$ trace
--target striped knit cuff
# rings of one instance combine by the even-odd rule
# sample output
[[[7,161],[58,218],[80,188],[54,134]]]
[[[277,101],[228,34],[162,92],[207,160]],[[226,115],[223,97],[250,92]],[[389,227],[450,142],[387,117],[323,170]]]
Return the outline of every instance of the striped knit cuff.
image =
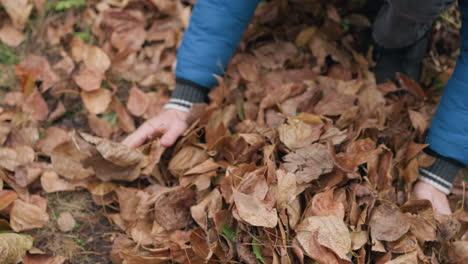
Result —
[[[445,193],[445,194],[449,194],[451,190],[453,182],[460,168],[459,164],[450,161],[445,159],[437,158],[436,157],[436,161],[431,166],[424,168],[420,168],[420,172],[419,179],[424,182],[428,183],[432,185],[439,190]]]
[[[169,101],[164,107],[164,109],[174,109],[182,111],[189,112],[191,108],[194,103],[204,103],[208,101],[208,95],[209,89],[192,82],[186,80],[180,79],[176,79],[176,86]]]

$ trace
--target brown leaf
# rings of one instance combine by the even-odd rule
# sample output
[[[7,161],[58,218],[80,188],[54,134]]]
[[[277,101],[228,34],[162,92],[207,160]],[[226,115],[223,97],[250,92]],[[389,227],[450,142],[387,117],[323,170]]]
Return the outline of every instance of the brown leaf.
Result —
[[[309,209],[312,215],[321,216],[329,216],[334,215],[341,219],[344,219],[345,211],[344,206],[342,202],[338,202],[334,200],[334,189],[329,189],[319,193],[314,196],[311,202]]]
[[[52,150],[57,146],[69,140],[69,138],[68,134],[66,130],[62,128],[54,126],[52,126],[47,128],[44,132],[45,136],[41,139],[39,140],[38,145],[39,149],[44,153],[48,155],[51,155]]]
[[[171,160],[169,164],[168,168],[171,174],[177,177],[184,176],[185,172],[191,169],[197,165],[205,161],[208,157],[205,151],[195,147],[190,146],[186,146],[179,151]]]
[[[372,237],[379,240],[390,241],[395,241],[407,233],[410,227],[410,222],[407,216],[402,213],[397,209],[391,206],[386,204],[382,204],[374,209],[371,216],[369,223]]]
[[[34,81],[42,81],[42,92],[47,90],[59,80],[59,78],[55,72],[52,69],[48,61],[45,57],[32,55],[26,57],[22,62],[15,67],[15,71],[24,90],[28,82],[34,87]],[[24,95],[27,96],[31,93],[25,91]]]
[[[88,111],[91,113],[96,114],[100,114],[105,112],[111,102],[112,98],[112,94],[109,90],[102,88],[98,88],[100,89],[90,92],[81,91],[81,96],[83,103]]]
[[[418,131],[422,134],[423,133],[426,131],[429,125],[429,120],[420,112],[415,111],[411,110],[408,110],[409,116],[411,120],[412,126]]]
[[[18,196],[15,191],[9,190],[1,190],[0,193],[0,211],[1,211],[11,205],[18,197]]]
[[[59,177],[57,173],[53,171],[45,171],[41,176],[41,180],[40,178],[42,189],[47,193],[49,193],[63,191],[73,191],[77,189],[80,185],[78,184],[74,184],[70,183]]]
[[[10,214],[10,222],[11,226],[14,231],[19,232],[43,227],[49,220],[49,215],[41,208],[33,204],[27,203],[20,200],[16,200],[13,204]]]
[[[448,249],[447,256],[449,260],[448,263],[454,264],[457,263],[466,263],[468,260],[468,241],[453,241],[448,247]]]
[[[99,154],[97,154],[83,160],[82,163],[85,167],[95,172],[95,176],[102,181],[106,181],[105,182],[114,180],[117,181],[126,181],[130,182],[136,180],[140,176],[141,168],[140,164],[135,164],[127,166],[119,166],[114,163],[107,160]]]
[[[21,31],[17,29],[10,24],[9,23],[5,23],[0,29],[0,41],[12,47],[16,47],[21,44],[24,40],[25,38],[25,34]]]
[[[23,147],[9,148],[0,148],[0,166],[10,171],[14,171],[18,166],[25,165],[34,161],[35,157],[34,151],[31,147],[27,146],[21,146]]]
[[[145,113],[149,106],[150,102],[150,98],[142,91],[137,87],[135,86],[130,89],[127,104],[127,108],[131,114],[132,114],[136,116],[141,116]]]
[[[348,229],[341,218],[334,216],[313,216],[305,219],[295,228],[297,235],[297,239],[304,249],[307,255],[311,256],[316,256],[317,254],[314,247],[310,247],[310,242],[313,237],[316,236],[317,242],[321,245],[329,249],[342,259],[346,260],[350,260],[349,254],[351,251],[351,238]]]
[[[214,189],[211,193],[206,196],[201,202],[196,205],[192,206],[190,209],[192,217],[205,231],[208,227],[208,219],[214,219],[215,215],[222,209],[222,197],[218,189]]]
[[[49,112],[49,110],[48,106],[42,96],[40,92],[36,89],[34,89],[34,91],[27,97],[26,97],[22,108],[24,112],[29,113],[30,117],[31,120],[40,121],[46,120],[48,116]]]
[[[138,219],[138,215],[136,213],[137,208],[140,201],[140,199],[137,195],[138,190],[134,188],[127,188],[121,187],[116,190],[116,191],[118,198],[121,218],[127,221],[134,221]]]
[[[23,263],[26,264],[62,264],[65,262],[66,258],[61,256],[52,256],[44,254],[27,254],[23,259]]]
[[[32,4],[27,0],[2,0],[1,3],[5,10],[8,14],[12,21],[14,26],[18,29],[22,30],[24,29],[33,8],[33,4]]]
[[[195,193],[190,189],[185,188],[181,187],[174,187],[169,190],[158,197],[155,203],[155,220],[164,228],[169,231],[186,227],[191,221],[190,207],[195,203]]]
[[[126,166],[133,165],[139,163],[143,160],[144,156],[139,150],[129,147],[120,143],[111,141],[103,138],[99,138],[91,137],[87,134],[81,133],[81,136],[88,142],[95,145],[97,150],[102,156],[106,160],[120,166]]]
[[[351,232],[350,235],[352,242],[352,249],[354,250],[358,250],[364,246],[368,241],[368,233],[365,231],[360,231],[358,232]]]
[[[16,167],[15,172],[15,181],[18,185],[22,187],[26,187],[33,182],[42,174],[43,168],[43,164],[37,163],[32,163],[25,165]]]
[[[297,183],[309,183],[310,181],[318,179],[320,175],[331,172],[334,166],[333,158],[330,153],[327,147],[321,144],[316,143],[300,149],[295,152],[290,153],[283,158],[285,162],[284,166],[286,170],[295,174]]]
[[[105,138],[109,138],[112,134],[113,130],[112,126],[107,121],[96,116],[92,114],[88,114],[88,124],[91,130],[92,131],[97,135]]]
[[[307,124],[302,121],[295,119],[288,120],[288,124],[284,124],[279,127],[278,130],[280,140],[290,149],[295,150],[305,147],[313,142],[318,140],[320,136],[321,130],[321,125],[312,126]]]
[[[234,190],[234,199],[238,213],[242,220],[253,226],[259,226],[271,228],[277,226],[278,218],[276,209],[268,208],[266,204],[257,198],[253,196],[247,195]]]
[[[52,165],[55,171],[60,175],[70,180],[82,180],[91,176],[95,173],[91,168],[84,168],[81,164],[81,160],[85,159],[88,155],[83,154],[77,146],[73,142],[68,141],[59,145],[53,149],[51,156]]]
[[[101,88],[101,84],[104,78],[104,73],[91,69],[87,68],[83,68],[78,74],[73,76],[73,79],[76,83],[83,91],[90,92],[95,91]]]
[[[113,111],[117,113],[119,126],[124,132],[129,133],[133,132],[136,128],[135,129],[135,124],[133,119],[131,116],[116,97],[114,97],[111,102],[110,106]]]
[[[181,8],[180,3],[181,2],[175,1],[155,0],[151,0],[156,6],[161,13],[169,15],[173,15],[177,13],[178,9]]]
[[[336,116],[341,115],[350,110],[354,105],[355,98],[349,95],[338,93],[331,93],[327,95],[316,105],[315,110],[316,113],[321,115]]]
[[[386,262],[386,264],[417,264],[418,262],[418,252],[416,251],[412,251],[414,252],[407,253],[396,258],[391,260],[391,261]]]
[[[281,211],[287,208],[290,203],[295,199],[297,194],[296,191],[296,177],[293,173],[289,172],[285,172],[285,171],[280,169],[276,171],[277,182],[276,201],[278,210]]]
[[[71,213],[69,212],[64,212],[60,214],[57,220],[57,224],[60,231],[64,232],[68,232],[72,230],[75,226],[76,222]]]

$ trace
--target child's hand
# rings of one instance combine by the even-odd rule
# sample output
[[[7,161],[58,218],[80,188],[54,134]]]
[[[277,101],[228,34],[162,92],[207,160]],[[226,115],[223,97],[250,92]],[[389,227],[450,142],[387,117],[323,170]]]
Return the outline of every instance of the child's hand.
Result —
[[[138,147],[143,143],[149,138],[157,134],[162,134],[161,139],[161,144],[166,147],[173,145],[179,136],[183,134],[188,128],[188,120],[189,114],[190,113],[173,109],[168,109],[163,112],[159,115],[148,120],[143,124],[135,131],[131,134],[126,137],[122,143],[130,147]]]
[[[440,191],[430,184],[422,181],[418,181],[415,185],[413,189],[413,194],[415,199],[425,200],[429,200],[432,205],[434,210],[441,214],[448,215],[452,214],[446,194]]]

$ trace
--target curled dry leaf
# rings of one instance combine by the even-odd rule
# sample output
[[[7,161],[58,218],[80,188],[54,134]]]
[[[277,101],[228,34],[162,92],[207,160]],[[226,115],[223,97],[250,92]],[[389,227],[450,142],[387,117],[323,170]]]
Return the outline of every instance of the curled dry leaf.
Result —
[[[11,226],[14,231],[19,232],[43,227],[49,220],[49,215],[43,209],[38,206],[33,204],[27,203],[18,199],[13,204],[10,214],[10,222]]]
[[[64,191],[72,191],[76,190],[78,186],[81,186],[78,184],[74,184],[67,181],[59,177],[59,176],[56,172],[52,171],[45,171],[41,176],[40,180],[43,190],[47,193],[57,192]]]
[[[74,226],[75,226],[76,222],[71,213],[69,212],[64,212],[60,214],[58,219],[57,220],[57,224],[60,231],[64,232],[68,232],[72,230],[73,230]]]
[[[93,169],[89,168],[84,168],[81,161],[89,156],[84,153],[82,153],[78,147],[72,141],[68,141],[59,145],[52,150],[51,159],[52,165],[55,172],[67,179],[74,181],[86,179],[94,174]]]
[[[278,218],[276,209],[268,208],[267,204],[256,198],[256,197],[244,194],[234,190],[234,201],[236,205],[237,210],[241,219],[251,225],[272,228],[276,226],[278,222]]]
[[[222,197],[218,189],[214,189],[211,193],[206,196],[200,203],[191,207],[190,209],[192,217],[205,231],[208,227],[208,219],[213,219],[216,215],[222,208]]]
[[[126,146],[120,143],[111,141],[106,139],[101,139],[96,145],[97,151],[101,154],[103,158],[117,165],[122,166],[126,166],[133,165],[139,163],[143,160],[144,156],[139,150],[132,148]]]
[[[169,167],[168,168],[172,175],[178,177],[183,176],[185,172],[191,169],[197,165],[205,161],[209,157],[202,149],[191,146],[188,146],[183,148],[173,157],[169,163]]]
[[[33,238],[28,235],[12,233],[0,233],[0,262],[6,264],[15,264],[20,262],[25,255],[27,250],[31,249],[33,245]]]
[[[331,172],[334,166],[333,158],[329,151],[327,147],[321,144],[315,143],[290,153],[284,157],[284,167],[287,171],[295,174],[297,183],[307,183],[313,180],[318,179],[320,175]]]
[[[98,117],[92,114],[88,114],[88,124],[91,130],[92,131],[97,135],[105,138],[109,138],[111,135],[113,131],[111,124],[105,120]]]
[[[105,112],[109,106],[111,102],[112,98],[112,94],[109,90],[102,88],[98,89],[94,91],[90,92],[81,91],[81,97],[84,105],[89,112],[93,114],[100,114]]]
[[[343,220],[336,216],[313,216],[305,219],[295,228],[297,235],[297,239],[304,249],[306,254],[312,257],[317,255],[314,247],[310,247],[310,241],[316,237],[318,243],[323,246],[333,251],[339,258],[351,261],[349,254],[351,251],[351,238],[348,229]]]
[[[285,172],[285,171],[280,169],[276,171],[277,182],[276,199],[277,206],[279,211],[286,209],[291,202],[293,202],[297,195],[296,191],[296,177],[293,173],[289,172]]]
[[[193,190],[181,187],[173,187],[165,192],[159,196],[155,202],[155,218],[156,222],[169,231],[186,227],[191,221],[190,207],[195,204],[195,193]]]
[[[42,164],[38,163],[31,163],[24,166],[20,166],[16,167],[15,172],[15,181],[18,185],[22,187],[26,187],[27,186],[33,182],[42,174],[43,168]]]
[[[398,209],[391,206],[387,204],[382,204],[374,209],[371,216],[369,223],[372,237],[379,240],[388,241],[395,241],[407,233],[411,225],[411,223],[406,215],[405,215]]]
[[[279,127],[278,130],[280,140],[290,149],[295,150],[305,147],[309,145],[313,142],[318,140],[320,136],[321,130],[321,125],[312,126],[303,122],[303,121],[295,119],[288,120],[288,124],[284,124]]]
[[[136,214],[136,210],[140,201],[140,198],[136,195],[139,190],[132,188],[128,188],[120,187],[120,188],[116,190],[117,195],[119,203],[120,212],[121,218],[127,221],[133,221],[137,219],[138,215]]]

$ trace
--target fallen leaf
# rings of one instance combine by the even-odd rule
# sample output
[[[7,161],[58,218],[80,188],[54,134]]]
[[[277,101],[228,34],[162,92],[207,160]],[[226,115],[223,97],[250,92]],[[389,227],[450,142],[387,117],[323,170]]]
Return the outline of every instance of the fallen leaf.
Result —
[[[75,220],[70,212],[64,212],[60,214],[57,220],[57,224],[60,231],[65,232],[67,232],[72,231],[76,224],[76,222]]]
[[[68,132],[64,129],[56,126],[52,126],[47,128],[44,132],[45,136],[37,143],[40,150],[44,153],[48,155],[51,155],[52,150],[57,146],[69,140]]]
[[[1,190],[0,193],[0,211],[4,210],[6,208],[12,204],[18,197],[18,196],[15,191],[9,190]]]
[[[101,88],[101,84],[104,78],[104,74],[101,72],[88,68],[83,68],[78,74],[73,76],[73,79],[76,83],[83,91],[90,92],[95,91]]]
[[[0,29],[0,41],[1,41],[8,45],[12,47],[16,47],[21,44],[24,40],[25,38],[25,34],[21,31],[17,29],[10,24],[6,23]]]
[[[190,208],[195,202],[195,193],[190,189],[185,188],[181,187],[174,187],[159,196],[155,202],[155,220],[163,227],[168,231],[179,229],[186,227],[191,221]]]
[[[10,222],[11,226],[14,231],[19,232],[33,229],[38,228],[42,228],[49,220],[49,215],[41,208],[33,204],[27,203],[20,200],[16,200],[13,204],[10,214]]]
[[[171,160],[169,164],[168,168],[172,175],[179,177],[184,176],[185,172],[206,160],[208,157],[205,151],[195,147],[188,146],[181,149]]]
[[[34,151],[31,147],[27,146],[21,146],[23,147],[9,148],[0,148],[0,167],[4,168],[10,171],[14,171],[18,166],[25,165],[34,161],[35,157]]]
[[[30,235],[11,233],[0,233],[0,262],[6,264],[13,264],[20,263],[25,255],[27,250],[31,249],[33,245],[33,239]]]
[[[451,243],[450,244],[447,249],[448,250],[447,255],[448,259],[448,263],[454,263],[452,264],[459,263],[466,263],[468,260],[468,241],[455,241]]]
[[[41,185],[44,191],[48,193],[63,191],[73,191],[77,189],[80,185],[78,184],[73,184],[59,177],[59,176],[56,172],[52,171],[46,171],[41,175],[40,182],[41,180]]]
[[[131,88],[129,92],[129,96],[127,102],[127,108],[131,114],[135,115],[136,116],[141,116],[145,113],[149,106],[150,102],[150,98],[142,91],[137,87],[135,87],[135,86]]]
[[[105,120],[96,116],[92,114],[88,114],[88,124],[91,130],[92,131],[97,135],[105,138],[109,138],[111,135],[113,131],[111,124]]]
[[[409,116],[411,120],[412,125],[415,129],[421,133],[424,133],[428,128],[429,124],[429,120],[420,112],[415,111],[411,110],[408,110]]]
[[[237,210],[241,219],[251,225],[272,228],[276,226],[278,221],[277,210],[268,208],[266,204],[253,196],[251,196],[235,191],[234,194],[234,201],[236,205]]]
[[[280,140],[290,149],[295,150],[305,147],[318,140],[320,136],[321,130],[321,125],[312,126],[307,124],[302,121],[295,119],[288,120],[288,124],[284,124],[279,127],[278,130]]]
[[[297,239],[304,249],[307,255],[312,256],[317,254],[313,252],[314,248],[309,247],[310,240],[315,236],[319,244],[333,251],[339,258],[346,260],[351,260],[349,255],[351,251],[351,238],[348,229],[343,220],[336,216],[314,216],[304,219],[295,229],[297,235]]]
[[[295,174],[297,183],[309,183],[310,181],[318,179],[320,175],[331,172],[334,166],[333,158],[330,153],[327,147],[321,144],[316,143],[297,150],[286,155],[283,159],[285,161],[284,166],[287,171]]]
[[[25,27],[30,15],[34,5],[27,0],[2,0],[1,3],[5,10],[8,14],[12,21],[14,26],[19,30],[23,30]]]
[[[276,171],[277,182],[276,201],[278,210],[281,211],[287,208],[290,203],[295,199],[297,194],[296,191],[296,177],[293,173],[289,172],[285,172],[285,171],[280,169]]]
[[[192,206],[190,209],[192,217],[205,231],[208,227],[208,219],[213,219],[216,215],[222,208],[222,197],[218,189],[214,189],[211,193],[206,196],[201,202],[196,205]]]
[[[17,75],[24,90],[24,95],[26,96],[30,95],[26,88],[27,85],[34,87],[34,81],[42,81],[41,87],[41,91],[44,92],[50,88],[59,81],[59,77],[53,70],[48,61],[45,57],[33,55],[29,55],[14,68]]]
[[[100,89],[90,92],[81,91],[81,96],[84,105],[89,112],[93,114],[100,114],[105,112],[109,106],[111,102],[112,98],[112,94],[109,90],[102,88],[98,88]]]
[[[414,252],[407,253],[396,258],[391,260],[391,261],[386,262],[386,264],[417,264],[418,262],[418,256],[417,251],[412,251]]]
[[[30,117],[31,120],[40,121],[46,120],[48,116],[49,112],[49,110],[48,106],[42,96],[40,92],[36,89],[34,89],[34,91],[27,97],[25,99],[23,106],[23,111],[27,113],[29,113]]]
[[[26,264],[63,264],[66,260],[66,258],[61,256],[53,256],[45,254],[27,254],[23,259],[23,263]]]
[[[369,223],[372,237],[379,240],[388,241],[395,241],[407,233],[410,227],[410,222],[406,215],[402,213],[397,209],[391,206],[386,204],[382,204],[374,209],[371,216]]]
[[[321,216],[329,216],[333,215],[344,220],[345,212],[344,206],[342,202],[338,202],[334,200],[334,189],[328,189],[328,190],[316,194],[312,199],[310,208],[308,208],[312,215]]]
[[[116,97],[114,97],[111,102],[110,106],[113,111],[117,113],[119,126],[124,132],[129,133],[133,132],[136,128],[135,129],[135,124],[133,119],[127,111]]]

